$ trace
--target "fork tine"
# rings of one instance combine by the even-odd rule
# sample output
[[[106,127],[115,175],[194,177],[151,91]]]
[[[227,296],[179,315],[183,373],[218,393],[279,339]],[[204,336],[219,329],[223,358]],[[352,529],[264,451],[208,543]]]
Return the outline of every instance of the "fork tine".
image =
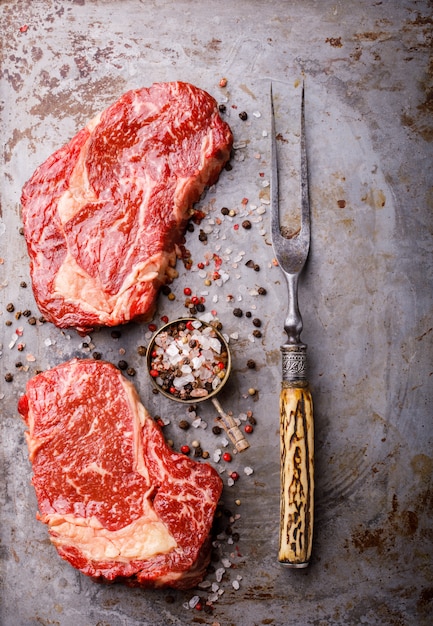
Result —
[[[300,272],[308,255],[310,238],[310,214],[308,184],[308,177],[307,156],[305,136],[305,119],[304,84],[302,88],[301,121],[301,223],[300,233],[289,239],[282,235],[280,226],[279,205],[278,162],[277,146],[275,130],[275,121],[272,85],[270,90],[271,108],[271,131],[272,135],[271,150],[271,225],[272,239],[277,260],[283,271],[290,273],[296,273]]]
[[[301,117],[301,196],[301,231],[304,237],[310,239],[310,205],[309,198],[308,175],[308,167],[305,132],[305,97],[304,82],[302,88]]]

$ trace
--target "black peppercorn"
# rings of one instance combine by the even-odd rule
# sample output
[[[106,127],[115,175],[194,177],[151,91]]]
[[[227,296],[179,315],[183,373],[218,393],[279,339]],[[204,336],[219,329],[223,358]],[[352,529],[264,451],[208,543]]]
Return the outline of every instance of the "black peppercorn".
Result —
[[[258,318],[254,318],[252,321],[254,326],[259,327],[261,326],[261,320]]]
[[[128,367],[127,370],[126,369],[128,375],[132,377],[136,375],[136,370],[132,367]]]
[[[247,230],[251,229],[252,224],[251,223],[249,220],[244,220],[242,223],[242,227]]]
[[[118,363],[118,368],[121,370],[126,370],[128,367],[128,365],[126,361],[124,360],[120,360]]]
[[[190,423],[186,420],[180,420],[178,426],[179,424],[179,428],[180,428],[183,430],[188,430],[190,426]]]
[[[220,426],[214,425],[212,429],[213,434],[218,435],[220,435],[222,431],[222,428]]]
[[[118,330],[112,330],[111,333],[111,337],[115,339],[117,339],[121,337],[121,332]]]
[[[222,207],[221,212],[224,215],[228,215],[229,213],[229,209],[226,207]]]
[[[249,359],[247,362],[247,367],[250,369],[255,369],[256,365],[255,361],[253,359]]]
[[[267,290],[263,287],[259,287],[258,290],[258,294],[261,295],[265,295],[267,294]]]
[[[6,310],[9,312],[13,312],[15,309],[14,305],[12,303],[8,303],[6,307]]]
[[[242,317],[243,313],[241,309],[239,308],[235,308],[233,311],[233,315],[236,317]]]
[[[247,112],[243,111],[239,113],[239,117],[242,121],[246,121],[248,118]]]
[[[253,332],[253,336],[256,338],[261,338],[262,336],[262,334],[260,330],[256,329]]]
[[[219,104],[219,112],[221,113],[225,113],[226,111],[226,105],[222,103],[223,104]]]
[[[13,375],[9,372],[5,374],[4,378],[6,382],[12,382],[13,380]]]

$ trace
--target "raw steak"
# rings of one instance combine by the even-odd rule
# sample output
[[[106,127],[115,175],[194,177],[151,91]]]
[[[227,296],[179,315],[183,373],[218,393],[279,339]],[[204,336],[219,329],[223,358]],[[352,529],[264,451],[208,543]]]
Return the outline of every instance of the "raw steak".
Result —
[[[187,222],[193,213],[192,206],[200,197],[205,187],[215,183],[230,154],[232,134],[228,125],[220,118],[216,102],[209,94],[187,83],[155,83],[150,87],[128,92],[102,113],[98,115],[65,146],[58,150],[41,165],[25,185],[22,194],[22,215],[35,297],[42,314],[59,327],[76,327],[81,334],[99,326],[114,326],[135,319],[146,321],[152,318],[159,289],[175,276],[176,254],[183,239]]]
[[[102,361],[74,359],[36,376],[28,382],[25,395],[21,397],[18,408],[28,426],[27,440],[39,510],[36,517],[48,525],[51,540],[61,557],[83,573],[102,582],[122,581],[132,586],[187,588],[194,586],[202,579],[209,560],[210,532],[215,510],[223,487],[220,477],[210,465],[198,462],[173,451],[166,443],[160,429],[140,402],[134,387],[113,365]]]

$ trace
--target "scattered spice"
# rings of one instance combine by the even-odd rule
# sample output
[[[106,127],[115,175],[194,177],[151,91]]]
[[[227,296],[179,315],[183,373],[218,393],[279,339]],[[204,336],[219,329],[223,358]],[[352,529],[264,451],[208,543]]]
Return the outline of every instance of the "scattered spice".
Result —
[[[6,310],[9,312],[13,312],[15,309],[15,307],[13,303],[8,303],[6,307]]]
[[[128,367],[128,365],[126,361],[124,360],[120,360],[118,363],[118,368],[121,370],[126,370]]]
[[[147,354],[147,348],[145,346],[139,345],[137,349],[137,353],[141,356],[146,356]]]
[[[12,374],[8,372],[8,373],[5,374],[4,378],[7,383],[8,381],[8,383],[13,381],[13,374]]]
[[[186,419],[185,421],[184,419],[180,421],[178,425],[179,425],[179,429],[180,428],[183,430],[187,430],[190,428],[190,424]]]
[[[243,111],[239,113],[239,117],[242,121],[246,121],[248,118],[247,112]]]
[[[243,314],[242,309],[241,309],[237,307],[233,311],[233,315],[236,317],[242,317]]]
[[[267,290],[263,287],[259,287],[257,291],[259,295],[265,295],[267,294]]]
[[[242,227],[247,230],[251,229],[252,225],[250,221],[251,220],[244,220],[242,223]]]
[[[261,327],[261,323],[262,323],[260,319],[258,318],[254,318],[252,321],[253,325],[256,327]]]
[[[247,367],[250,369],[254,369],[256,368],[256,364],[254,360],[253,359],[249,359],[247,362]]]

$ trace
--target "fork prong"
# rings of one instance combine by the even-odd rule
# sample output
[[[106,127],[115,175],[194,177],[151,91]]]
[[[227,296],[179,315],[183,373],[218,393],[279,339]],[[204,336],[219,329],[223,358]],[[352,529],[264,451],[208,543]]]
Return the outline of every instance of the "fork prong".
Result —
[[[305,133],[305,123],[304,84],[302,88],[301,119],[301,174],[300,178],[301,188],[301,226],[300,231],[295,237],[287,238],[281,234],[279,207],[278,158],[272,85],[271,83],[270,95],[271,103],[271,192],[271,225],[272,239],[276,258],[283,271],[291,274],[300,273],[308,255],[310,238],[310,215],[308,185],[308,175]]]
[[[308,166],[306,145],[305,120],[305,96],[304,81],[302,87],[301,116],[301,139],[300,141],[301,157],[301,231],[304,238],[310,240],[310,205],[309,198],[308,175]]]

